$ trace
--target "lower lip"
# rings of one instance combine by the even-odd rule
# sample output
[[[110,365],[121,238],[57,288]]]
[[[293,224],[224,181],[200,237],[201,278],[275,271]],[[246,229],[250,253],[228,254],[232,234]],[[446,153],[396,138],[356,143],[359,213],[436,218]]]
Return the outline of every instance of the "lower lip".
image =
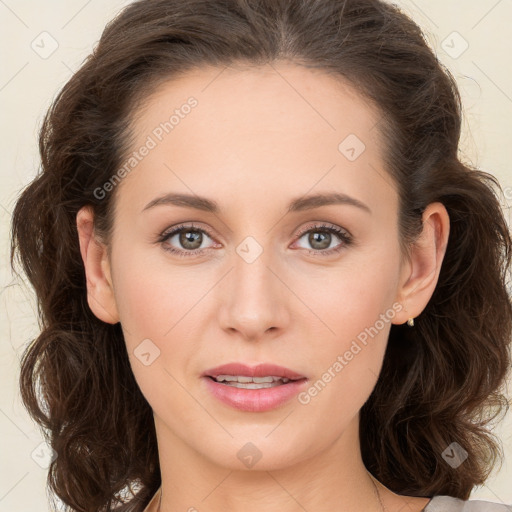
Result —
[[[204,377],[208,390],[219,400],[228,405],[239,410],[251,412],[262,412],[274,409],[289,401],[303,389],[307,382],[306,378],[269,388],[255,389],[244,389],[219,383],[209,377]]]

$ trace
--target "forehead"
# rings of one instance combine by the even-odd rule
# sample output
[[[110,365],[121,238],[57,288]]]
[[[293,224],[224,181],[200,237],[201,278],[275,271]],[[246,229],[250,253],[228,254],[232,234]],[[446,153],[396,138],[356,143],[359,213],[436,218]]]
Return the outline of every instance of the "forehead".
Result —
[[[136,201],[142,196],[149,200],[157,189],[178,189],[204,196],[233,197],[234,189],[247,197],[255,197],[258,190],[266,193],[267,202],[272,196],[272,191],[289,192],[294,196],[301,195],[316,187],[324,190],[335,187],[340,191],[366,197],[382,195],[382,188],[392,188],[391,179],[383,169],[382,143],[377,125],[381,118],[380,112],[361,96],[342,78],[317,70],[286,63],[261,66],[206,67],[192,70],[179,77],[160,84],[154,93],[147,97],[133,119],[132,125],[135,135],[131,150],[135,152],[147,146],[144,157],[138,159],[124,186],[131,182],[130,189],[131,199]]]
[[[309,68],[286,62],[281,62],[259,66],[245,66],[238,64],[222,67],[207,66],[193,69],[167,81],[161,82],[153,93],[144,99],[143,108],[136,114],[136,123],[142,131],[149,132],[162,122],[169,119],[174,110],[179,110],[192,96],[196,99],[200,108],[194,108],[194,116],[213,123],[203,127],[213,135],[212,128],[216,132],[223,127],[229,128],[235,123],[245,128],[241,135],[256,130],[290,132],[291,125],[308,127],[307,133],[313,135],[317,133],[350,129],[363,135],[367,131],[372,131],[381,116],[378,108],[357,92],[353,85],[341,76],[327,73],[321,69]],[[194,126],[195,131],[200,127]]]

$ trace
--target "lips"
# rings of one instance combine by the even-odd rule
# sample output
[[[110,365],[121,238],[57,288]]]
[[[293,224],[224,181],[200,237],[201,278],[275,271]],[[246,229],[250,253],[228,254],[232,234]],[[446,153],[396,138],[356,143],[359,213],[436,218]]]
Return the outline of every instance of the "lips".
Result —
[[[215,398],[231,408],[247,412],[263,412],[272,410],[283,406],[307,386],[308,378],[288,368],[272,364],[263,363],[256,366],[250,366],[240,363],[230,363],[207,370],[201,375],[205,389]],[[272,377],[272,382],[261,382],[247,383],[255,379],[262,379],[266,377]]]
[[[267,363],[263,363],[256,366],[249,366],[242,363],[228,363],[205,371],[201,376],[214,378],[215,379],[220,375],[242,376],[251,377],[263,377],[272,376],[294,380],[305,379],[306,377],[288,368],[273,364]]]

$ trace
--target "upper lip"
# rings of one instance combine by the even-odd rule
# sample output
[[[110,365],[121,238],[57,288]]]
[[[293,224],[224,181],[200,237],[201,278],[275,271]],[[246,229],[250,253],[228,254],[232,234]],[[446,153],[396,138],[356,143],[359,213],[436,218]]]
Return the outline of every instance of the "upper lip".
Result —
[[[295,372],[288,368],[273,364],[267,363],[262,363],[255,366],[249,366],[242,363],[236,362],[222,365],[210,369],[203,372],[202,376],[206,376],[215,378],[221,375],[256,377],[274,376],[279,377],[283,377],[292,380],[296,380],[306,378],[306,377]]]

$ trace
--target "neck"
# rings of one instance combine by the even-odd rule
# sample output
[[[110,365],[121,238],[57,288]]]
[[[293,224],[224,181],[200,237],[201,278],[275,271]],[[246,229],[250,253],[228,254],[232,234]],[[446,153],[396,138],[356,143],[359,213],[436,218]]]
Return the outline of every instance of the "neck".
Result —
[[[359,425],[357,416],[333,445],[327,446],[322,452],[298,459],[295,463],[284,467],[276,463],[263,465],[264,457],[253,468],[240,470],[240,465],[226,459],[226,465],[216,464],[173,436],[155,416],[155,423],[158,439],[162,480],[162,497],[160,511],[185,510],[207,512],[217,512],[228,510],[235,512],[254,512],[263,510],[279,510],[283,512],[296,512],[298,506],[311,512],[328,509],[341,510],[383,512],[383,505],[375,484],[362,461],[359,446]]]

